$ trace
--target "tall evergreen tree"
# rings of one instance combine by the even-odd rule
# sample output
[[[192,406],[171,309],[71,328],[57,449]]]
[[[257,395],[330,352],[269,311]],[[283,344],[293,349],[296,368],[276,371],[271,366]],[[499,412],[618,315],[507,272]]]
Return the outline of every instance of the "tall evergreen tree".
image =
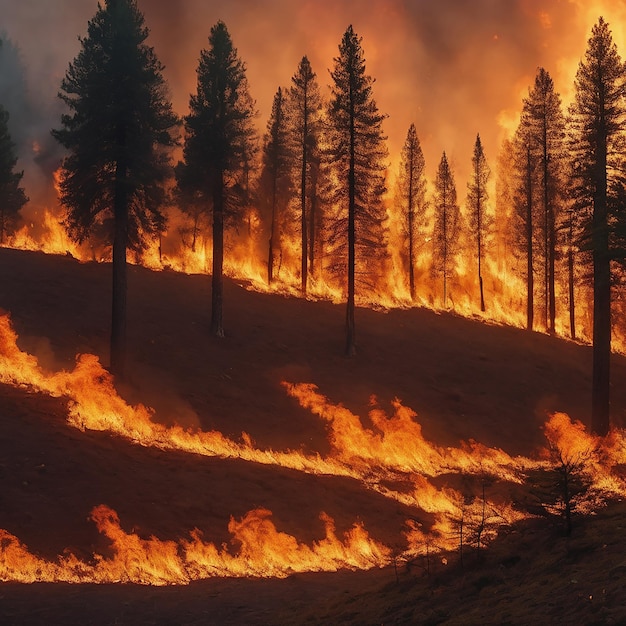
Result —
[[[442,275],[443,283],[443,306],[446,307],[449,292],[448,283],[454,273],[456,265],[455,257],[457,250],[460,227],[460,212],[457,200],[457,195],[454,175],[444,151],[438,167],[435,183],[435,197],[434,201],[435,217],[433,235],[433,271]]]
[[[472,172],[468,187],[467,206],[469,214],[469,223],[472,236],[476,244],[476,249],[481,311],[485,312],[485,306],[482,269],[486,246],[492,230],[493,220],[487,209],[487,204],[489,197],[487,185],[491,173],[487,162],[479,135],[477,135],[472,158]]]
[[[59,96],[71,111],[61,117],[62,128],[52,131],[54,136],[69,152],[63,163],[60,191],[61,202],[67,209],[66,224],[72,237],[78,241],[84,240],[97,228],[104,226],[113,248],[113,282],[111,348],[111,370],[123,377],[126,351],[127,249],[142,250],[146,237],[163,230],[165,221],[161,209],[165,196],[163,185],[170,172],[170,149],[176,142],[175,132],[178,122],[169,102],[161,65],[152,48],[145,43],[149,33],[135,0],[106,0],[89,23],[87,37],[80,40],[81,50],[70,66],[62,82]]]
[[[593,327],[592,419],[592,430],[602,436],[608,432],[610,424],[611,291],[611,261],[623,256],[623,252],[615,247],[615,227],[624,223],[623,182],[623,149],[626,125],[626,72],[606,21],[601,17],[593,27],[584,58],[580,62],[576,76],[574,100],[570,109],[570,151],[572,158],[572,192],[581,226],[580,246],[591,253],[593,265],[593,290],[594,304]]]
[[[272,283],[274,276],[274,271],[276,250],[281,248],[281,237],[293,191],[292,173],[293,155],[286,115],[286,105],[282,88],[278,88],[274,97],[271,115],[268,123],[263,152],[263,160],[260,184],[264,202],[269,208],[268,273],[268,285]]]
[[[425,227],[425,216],[427,208],[426,193],[425,160],[415,126],[411,123],[402,150],[400,168],[398,180],[398,199],[407,237],[407,258],[410,291],[411,299],[415,299],[416,290],[415,279],[415,269],[417,246],[419,231]]]
[[[346,353],[353,356],[356,351],[355,318],[355,274],[357,266],[365,274],[375,274],[385,253],[384,212],[382,197],[385,191],[385,161],[387,153],[382,127],[385,115],[381,114],[372,96],[373,80],[366,72],[362,41],[350,25],[343,35],[331,75],[333,81],[328,112],[329,132],[329,155],[337,181],[332,193],[332,202],[340,212],[333,225],[331,239],[347,254],[347,268]]]
[[[190,113],[185,118],[186,135],[183,155],[185,160],[177,168],[178,187],[192,191],[212,209],[213,253],[211,331],[215,336],[224,337],[223,314],[224,219],[226,211],[234,211],[241,206],[242,187],[241,180],[251,153],[255,135],[253,124],[255,106],[249,92],[245,65],[239,57],[226,26],[221,20],[212,27],[209,38],[210,49],[201,51],[197,74],[197,92],[190,97]]]
[[[13,233],[19,218],[19,212],[28,200],[23,189],[20,185],[24,172],[15,172],[17,161],[14,151],[15,147],[8,130],[9,113],[0,104],[0,244],[4,244],[6,236]]]
[[[545,69],[539,67],[533,88],[524,102],[524,113],[522,119],[531,138],[530,146],[532,151],[531,157],[535,163],[537,179],[536,183],[539,194],[541,237],[541,247],[543,258],[543,280],[544,322],[548,331],[554,335],[556,314],[556,282],[555,267],[556,263],[558,224],[562,218],[564,199],[565,119],[562,111],[560,97],[555,91],[552,79]]]
[[[290,117],[295,146],[300,162],[300,215],[301,237],[301,292],[306,295],[309,270],[313,272],[313,261],[315,246],[316,219],[317,173],[319,159],[317,155],[321,121],[322,102],[316,76],[312,69],[308,58],[304,55],[293,78],[289,92],[289,101]]]
[[[523,119],[526,112],[522,112],[522,119],[512,142],[515,174],[515,184],[513,192],[515,226],[514,230],[514,246],[523,253],[526,263],[526,303],[527,317],[526,326],[529,331],[533,331],[534,321],[534,293],[535,247],[534,243],[536,203],[536,163],[533,158],[532,137]]]

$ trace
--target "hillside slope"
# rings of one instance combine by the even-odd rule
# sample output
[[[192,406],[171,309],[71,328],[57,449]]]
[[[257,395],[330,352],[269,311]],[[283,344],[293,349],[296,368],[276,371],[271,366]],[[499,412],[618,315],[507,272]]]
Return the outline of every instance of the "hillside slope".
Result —
[[[590,348],[565,341],[424,310],[357,311],[358,357],[349,360],[342,355],[344,307],[251,292],[231,280],[225,284],[225,340],[209,337],[210,278],[131,268],[129,280],[130,377],[118,390],[131,403],[141,402],[156,409],[156,420],[204,430],[216,430],[236,441],[246,431],[259,448],[290,449],[325,455],[329,450],[326,424],[287,395],[282,382],[315,384],[332,403],[343,404],[367,424],[373,397],[386,410],[396,397],[417,412],[426,439],[440,446],[454,446],[469,438],[514,454],[533,455],[544,442],[542,428],[548,413],[557,409],[587,424],[590,399]],[[195,527],[217,544],[231,541],[227,528],[231,516],[239,519],[256,506],[269,509],[278,528],[309,544],[323,536],[322,511],[334,519],[339,536],[359,520],[376,540],[395,547],[406,521],[415,515],[411,508],[370,491],[350,478],[313,476],[281,468],[140,447],[105,433],[72,430],[65,422],[65,401],[2,385],[0,396],[0,477],[2,481],[0,527],[21,539],[34,552],[52,560],[66,549],[81,557],[107,552],[107,543],[88,518],[93,507],[103,503],[117,511],[125,528],[166,540],[187,535]],[[129,586],[1,585],[0,615],[6,623],[166,623],[178,616],[181,623],[203,623],[210,615],[216,623],[287,623],[307,619],[368,621],[355,605],[346,613],[335,607],[365,588],[378,589],[395,581],[395,572],[387,570],[297,575],[285,581],[209,580],[164,590]],[[0,307],[9,312],[21,346],[50,370],[72,369],[76,353],[95,353],[106,365],[110,301],[110,266],[79,263],[71,258],[0,249]],[[626,361],[614,357],[613,409],[617,424],[624,425],[626,403]],[[379,609],[380,616],[398,623],[406,613]],[[439,616],[445,621],[455,613],[447,604]],[[402,596],[391,592],[384,602],[402,602]]]

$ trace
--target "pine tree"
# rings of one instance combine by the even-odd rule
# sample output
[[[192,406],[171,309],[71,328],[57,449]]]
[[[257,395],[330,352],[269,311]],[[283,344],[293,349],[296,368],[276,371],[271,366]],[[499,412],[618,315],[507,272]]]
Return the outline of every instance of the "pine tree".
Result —
[[[553,82],[548,72],[539,67],[533,88],[524,102],[524,112],[527,114],[522,116],[531,139],[530,145],[532,152],[531,157],[535,163],[540,206],[541,249],[543,257],[543,280],[544,322],[547,329],[552,335],[555,331],[556,307],[555,276],[556,253],[559,242],[557,238],[557,227],[563,213],[564,195],[564,157],[565,121],[561,106],[560,96],[555,92]]]
[[[123,376],[126,350],[126,301],[127,287],[126,266],[127,248],[142,251],[147,237],[164,230],[165,219],[160,210],[165,198],[164,183],[170,172],[170,149],[176,142],[174,132],[178,122],[169,102],[161,65],[152,48],[145,43],[149,33],[135,0],[106,0],[89,23],[87,37],[80,40],[81,50],[70,66],[61,84],[60,97],[72,113],[61,116],[62,129],[53,130],[53,136],[70,152],[64,161],[60,186],[61,201],[67,209],[66,223],[71,237],[81,242],[98,228],[105,228],[113,248],[113,283],[111,349],[111,369],[116,375]]]
[[[427,206],[426,193],[425,160],[415,126],[411,123],[402,150],[398,182],[398,200],[407,238],[406,244],[410,294],[411,299],[415,299],[416,290],[415,279],[415,267],[419,233],[425,227]]]
[[[624,223],[623,189],[623,149],[626,125],[626,73],[607,23],[601,17],[592,30],[585,55],[579,65],[575,81],[575,97],[570,109],[570,151],[572,159],[572,192],[581,229],[579,236],[581,248],[591,253],[593,266],[593,291],[594,305],[593,328],[592,417],[592,430],[599,435],[607,434],[610,424],[611,291],[611,260],[624,255],[615,249],[614,228]]]
[[[269,208],[268,273],[268,285],[273,282],[276,251],[281,249],[281,236],[287,217],[287,213],[293,193],[292,171],[293,155],[286,116],[286,106],[282,88],[278,88],[274,97],[271,115],[268,123],[263,152],[263,160],[260,185],[261,189],[262,200]]]
[[[479,135],[477,135],[472,160],[472,172],[468,187],[467,206],[469,214],[469,223],[472,236],[476,244],[476,248],[481,312],[485,312],[485,306],[482,269],[486,246],[487,242],[491,235],[493,220],[487,209],[487,204],[489,197],[487,185],[490,176],[490,172]]]
[[[332,72],[331,98],[328,111],[329,135],[329,156],[337,182],[331,194],[331,201],[339,212],[332,225],[331,244],[335,244],[335,252],[347,259],[346,353],[353,356],[356,351],[355,320],[354,315],[355,305],[356,267],[368,278],[376,280],[375,274],[383,268],[381,259],[385,256],[384,211],[382,197],[385,191],[385,160],[387,156],[382,126],[385,115],[381,114],[372,96],[373,79],[366,73],[362,41],[350,25],[342,38]]]
[[[197,74],[197,91],[190,99],[190,113],[185,118],[186,135],[183,154],[184,162],[177,167],[178,189],[191,190],[212,210],[213,252],[211,331],[217,337],[224,337],[223,316],[223,292],[224,220],[226,212],[239,210],[242,205],[242,188],[241,181],[251,154],[255,136],[253,121],[255,114],[254,104],[249,92],[245,65],[240,59],[224,22],[219,21],[212,27],[209,38],[210,49],[201,51]]]
[[[457,195],[453,172],[450,166],[445,152],[444,151],[438,168],[435,183],[435,197],[434,201],[435,217],[433,235],[433,270],[435,274],[441,274],[443,281],[443,308],[447,306],[448,292],[449,294],[448,283],[455,271],[456,264],[455,257],[457,250],[458,237],[460,229],[460,212],[457,200]]]
[[[532,137],[524,121],[525,112],[512,141],[515,178],[513,193],[514,209],[513,220],[515,224],[513,230],[515,248],[521,252],[526,261],[526,301],[527,319],[526,324],[527,330],[532,331],[534,326],[534,293],[535,247],[534,243],[535,223],[535,216],[537,209],[536,163],[533,158]]]
[[[292,85],[289,91],[289,102],[290,118],[295,148],[300,160],[300,214],[301,236],[301,290],[304,295],[307,290],[308,274],[313,271],[316,225],[317,176],[319,165],[318,147],[321,121],[322,102],[315,74],[312,69],[308,58],[304,55],[292,79]]]
[[[0,244],[5,244],[5,238],[13,233],[19,218],[19,212],[28,200],[23,189],[20,185],[24,172],[15,172],[17,161],[14,151],[15,147],[8,130],[9,113],[0,104]]]

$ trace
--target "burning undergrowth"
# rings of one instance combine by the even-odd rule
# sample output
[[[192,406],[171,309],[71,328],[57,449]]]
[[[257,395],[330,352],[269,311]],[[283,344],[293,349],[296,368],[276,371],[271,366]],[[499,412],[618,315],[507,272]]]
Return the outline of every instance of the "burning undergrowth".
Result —
[[[356,481],[370,490],[415,512],[406,522],[404,533],[392,548],[376,540],[359,521],[346,532],[336,533],[333,520],[322,512],[324,536],[308,544],[278,528],[267,508],[255,508],[229,522],[230,546],[218,545],[205,539],[197,529],[189,528],[189,538],[164,540],[125,530],[117,513],[104,503],[96,505],[90,517],[110,545],[109,553],[80,559],[70,551],[53,561],[37,557],[14,535],[3,530],[0,542],[0,579],[13,581],[130,582],[148,584],[178,584],[214,576],[253,576],[282,577],[300,571],[331,571],[342,568],[363,569],[388,565],[393,558],[407,560],[444,551],[482,550],[501,529],[534,514],[557,514],[570,523],[572,514],[591,511],[608,498],[624,496],[626,485],[621,470],[626,458],[623,432],[615,430],[605,442],[596,439],[562,413],[553,415],[545,425],[546,447],[536,458],[517,456],[471,441],[455,447],[441,447],[424,438],[416,413],[396,399],[389,415],[373,399],[367,421],[324,396],[314,385],[283,382],[288,395],[325,422],[331,451],[326,456],[291,450],[259,449],[245,432],[237,442],[217,431],[198,430],[160,423],[152,410],[142,405],[130,406],[116,391],[113,379],[93,355],[80,355],[72,371],[45,372],[36,358],[20,349],[8,316],[0,317],[0,382],[67,399],[67,422],[78,429],[109,432],[143,446],[280,467],[307,474],[342,477]]]

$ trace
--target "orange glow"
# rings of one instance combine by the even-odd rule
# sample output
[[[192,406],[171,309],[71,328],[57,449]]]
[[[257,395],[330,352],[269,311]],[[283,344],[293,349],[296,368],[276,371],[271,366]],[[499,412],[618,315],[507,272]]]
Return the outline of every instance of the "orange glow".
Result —
[[[240,520],[231,519],[228,528],[238,549],[231,553],[225,546],[219,547],[203,541],[200,531],[192,529],[189,539],[161,540],[155,537],[144,539],[122,528],[117,513],[104,504],[93,508],[91,516],[101,534],[110,540],[113,556],[109,558],[95,553],[91,562],[82,561],[71,553],[61,556],[54,562],[47,561],[32,554],[18,538],[0,529],[0,581],[12,581],[25,583],[44,582],[97,583],[128,583],[152,585],[186,584],[194,580],[213,577],[270,577],[283,578],[294,573],[314,571],[335,571],[339,569],[368,569],[389,564],[390,550],[371,539],[363,527],[356,523],[341,541],[336,535],[332,518],[322,514],[326,530],[325,537],[311,546],[300,543],[292,536],[277,530],[271,519],[271,512],[264,509],[251,510]]]
[[[390,416],[373,402],[368,416],[373,428],[366,428],[359,417],[341,405],[332,403],[311,384],[283,383],[288,394],[327,423],[331,452],[326,458],[297,451],[259,450],[244,432],[238,443],[217,432],[192,431],[176,425],[169,427],[154,421],[154,411],[141,405],[130,406],[117,394],[113,379],[93,355],[79,355],[74,371],[45,372],[34,357],[19,349],[8,315],[0,316],[0,382],[68,399],[68,424],[76,428],[110,432],[141,445],[279,466],[308,473],[349,477],[385,497],[433,515],[434,521],[427,531],[415,521],[408,521],[401,558],[411,558],[422,553],[456,549],[459,527],[480,529],[482,545],[493,539],[500,528],[528,517],[528,513],[485,491],[485,481],[523,484],[527,471],[551,468],[549,449],[538,458],[512,457],[504,451],[474,442],[444,448],[425,440],[416,413],[395,399]],[[190,530],[190,539],[163,540],[152,537],[146,539],[124,530],[116,513],[102,504],[92,511],[92,520],[112,544],[113,557],[95,556],[87,563],[68,553],[51,562],[40,559],[10,533],[0,530],[0,581],[131,582],[145,584],[180,584],[211,576],[283,576],[302,571],[330,571],[340,568],[365,569],[389,564],[392,550],[369,536],[361,524],[357,524],[341,539],[337,537],[332,519],[322,513],[326,536],[309,546],[278,530],[271,520],[271,512],[264,509],[251,510],[240,520],[231,519],[229,530],[238,549],[233,552],[204,541],[198,530]],[[606,442],[587,434],[580,423],[572,423],[566,415],[556,414],[549,419],[544,429],[552,454],[556,449],[563,459],[579,459],[592,485],[587,498],[587,507],[598,506],[605,498],[626,496],[626,483],[615,468],[626,461],[626,440],[622,431],[613,431]],[[477,486],[469,494],[447,486],[435,487],[432,478],[453,475],[473,476]]]

